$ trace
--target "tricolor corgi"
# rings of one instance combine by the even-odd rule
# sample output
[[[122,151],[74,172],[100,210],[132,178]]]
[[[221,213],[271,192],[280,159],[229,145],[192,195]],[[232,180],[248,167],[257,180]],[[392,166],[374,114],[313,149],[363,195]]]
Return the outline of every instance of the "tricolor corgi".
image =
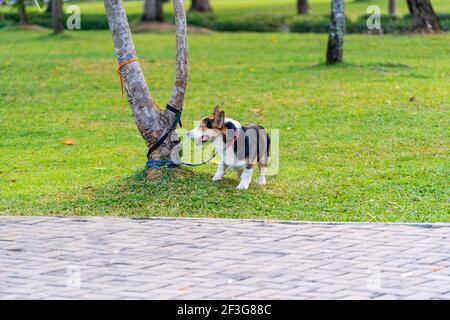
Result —
[[[259,168],[259,175],[257,183],[262,185],[266,183],[265,173],[268,162],[270,146],[270,138],[267,132],[263,127],[256,124],[250,124],[246,126],[242,126],[239,122],[230,118],[225,118],[225,113],[218,108],[220,107],[215,107],[212,115],[202,119],[198,127],[193,129],[187,133],[188,137],[196,140],[196,144],[199,145],[212,141],[217,154],[220,158],[220,162],[212,181],[218,181],[223,178],[226,168],[229,167],[236,171],[240,182],[236,189],[248,189],[254,168],[257,164]]]

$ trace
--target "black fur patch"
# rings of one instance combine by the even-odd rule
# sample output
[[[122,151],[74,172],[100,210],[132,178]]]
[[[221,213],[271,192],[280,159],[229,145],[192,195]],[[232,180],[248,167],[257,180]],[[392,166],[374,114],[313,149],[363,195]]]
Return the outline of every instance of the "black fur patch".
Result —
[[[225,127],[228,131],[223,136],[224,143],[230,143],[238,131],[238,137],[233,146],[234,152],[239,160],[245,159],[246,164],[248,168],[252,167],[256,164],[267,165],[270,149],[270,138],[265,128],[256,124],[250,124],[237,129],[232,122],[225,122]]]

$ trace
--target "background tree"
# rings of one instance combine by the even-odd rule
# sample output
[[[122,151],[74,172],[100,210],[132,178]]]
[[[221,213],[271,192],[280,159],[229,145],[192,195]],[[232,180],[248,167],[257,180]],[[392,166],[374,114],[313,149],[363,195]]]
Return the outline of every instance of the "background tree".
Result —
[[[308,14],[309,12],[309,5],[308,0],[297,0],[297,13],[300,14]]]
[[[390,16],[395,16],[396,14],[396,0],[389,0],[388,3],[388,12]]]
[[[52,2],[52,20],[53,30],[55,34],[61,33],[64,31],[63,18],[63,7],[62,0],[51,0]]]
[[[207,12],[213,11],[209,0],[192,0],[190,11]]]
[[[154,21],[163,22],[164,20],[162,1],[163,0],[144,0],[144,12],[142,17],[142,21]]]
[[[49,0],[47,4],[46,11],[48,13],[52,13],[52,0]]]
[[[439,32],[440,30],[439,21],[430,1],[431,0],[407,0],[408,7],[411,17],[412,21],[411,30],[417,32]]]
[[[170,132],[171,126],[176,119],[176,114],[169,110],[159,111],[150,94],[139,61],[122,64],[137,57],[128,22],[126,14],[121,0],[104,0],[105,9],[109,26],[112,36],[118,64],[122,66],[121,73],[130,106],[138,129],[149,148],[157,142],[158,138],[167,133],[171,134],[161,146],[150,155],[150,159],[177,159],[181,147],[179,138],[175,131]],[[176,68],[175,83],[168,104],[180,112],[183,106],[188,74],[188,59],[187,36],[186,14],[182,0],[173,0],[176,29]]]
[[[327,52],[327,63],[332,64],[339,63],[343,61],[343,45],[344,39],[345,21],[344,4],[344,0],[332,0],[331,5],[331,18],[329,36]]]
[[[18,0],[17,3],[17,5],[19,13],[19,24],[24,25],[29,23],[28,15],[27,14],[26,9],[26,5],[25,0]]]

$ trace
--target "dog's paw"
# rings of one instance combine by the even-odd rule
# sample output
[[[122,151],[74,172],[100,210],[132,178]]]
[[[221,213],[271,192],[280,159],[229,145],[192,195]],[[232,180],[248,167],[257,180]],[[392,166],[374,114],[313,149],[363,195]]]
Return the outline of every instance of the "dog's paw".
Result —
[[[222,176],[215,176],[211,179],[214,181],[218,181],[222,179],[224,177]]]
[[[259,177],[257,181],[257,184],[261,185],[265,185],[266,184],[266,180],[265,177]]]
[[[244,184],[239,184],[236,188],[236,189],[241,190],[243,190],[248,189],[248,185]]]

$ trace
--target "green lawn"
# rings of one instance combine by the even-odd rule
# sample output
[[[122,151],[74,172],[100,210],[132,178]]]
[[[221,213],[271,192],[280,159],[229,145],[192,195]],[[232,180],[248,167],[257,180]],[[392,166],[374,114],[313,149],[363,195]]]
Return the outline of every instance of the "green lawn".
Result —
[[[188,24],[199,27],[218,31],[265,32],[282,32],[327,33],[329,28],[330,0],[310,0],[311,12],[307,15],[296,15],[296,0],[216,0],[211,2],[214,8],[212,13],[204,13],[188,12]],[[411,23],[405,1],[397,1],[397,17],[391,17],[387,15],[387,0],[380,1],[362,0],[347,0],[346,5],[346,33],[367,33],[367,8],[371,5],[378,4],[381,8],[381,25],[383,34],[395,34],[408,33]],[[65,1],[66,10],[72,3],[81,7],[81,30],[109,30],[104,10],[103,1],[78,1]],[[150,28],[154,30],[156,26],[140,25],[143,9],[143,0],[139,1],[124,1],[128,17],[133,29],[139,32],[146,31]],[[442,31],[450,31],[450,2],[446,0],[433,0],[433,5],[439,16],[439,23]],[[52,27],[51,13],[39,12],[35,6],[31,5],[27,7],[30,24],[48,28]],[[0,29],[11,29],[19,20],[17,9],[3,5],[0,9]],[[173,21],[172,4],[168,1],[164,6],[165,19],[169,23]],[[72,12],[69,11],[64,14],[64,22]],[[186,0],[186,7],[189,8],[190,2]]]
[[[296,0],[210,0],[215,14],[224,17],[235,17],[240,15],[244,15],[258,13],[273,14],[273,13],[296,16]],[[369,0],[365,1],[345,0],[346,4],[346,14],[353,19],[365,14],[369,5],[378,5],[381,9],[382,14],[388,14],[388,0]],[[310,6],[310,15],[325,15],[330,13],[330,0],[309,0]],[[450,9],[450,5],[447,0],[432,0],[433,8],[439,13],[448,13]],[[142,1],[126,1],[126,8],[127,12],[131,12],[142,13]],[[97,3],[92,3],[86,2],[81,4],[81,8],[95,12],[99,12],[103,6],[103,2]],[[404,15],[408,13],[406,0],[397,0],[397,15]],[[166,11],[172,11],[170,0],[165,6]],[[189,7],[190,1],[186,1],[185,7]]]
[[[271,14],[276,13],[286,15],[296,15],[296,0],[211,0],[214,13],[222,17],[233,17],[243,15],[258,13],[262,13]],[[388,14],[387,8],[388,4],[388,0],[377,0],[373,1],[369,0],[365,1],[345,0],[346,4],[346,13],[350,18],[355,18],[366,14],[367,7],[374,4],[379,6],[383,14]],[[75,4],[80,6],[82,14],[95,14],[104,12],[103,1],[67,1],[65,5]],[[309,0],[310,6],[310,15],[320,15],[329,14],[330,10],[330,0]],[[142,14],[143,8],[143,1],[123,1],[128,14]],[[447,0],[432,0],[433,7],[437,13],[447,13],[450,9],[450,5]],[[397,11],[398,15],[404,15],[408,13],[406,4],[406,0],[397,0]],[[164,3],[164,9],[166,13],[172,12],[172,2]],[[188,9],[191,1],[186,1],[185,5]],[[34,11],[33,6],[28,9]]]
[[[450,35],[422,36],[375,36],[351,35],[346,37],[344,65],[332,67],[323,65],[327,35],[272,33],[219,33],[190,35],[190,76],[183,121],[186,126],[210,112],[214,104],[220,104],[229,116],[245,122],[255,121],[269,128],[280,129],[280,168],[277,175],[268,178],[268,183],[264,188],[253,183],[248,191],[236,191],[236,177],[229,171],[223,184],[210,181],[216,168],[213,164],[193,169],[180,169],[152,181],[144,180],[145,146],[136,129],[129,110],[122,114],[119,84],[111,38],[108,32],[67,32],[60,38],[46,32],[2,31],[0,37],[0,214],[183,216],[353,221],[450,221],[448,202],[448,183]],[[167,33],[155,34],[135,34],[136,47],[154,97],[162,106],[167,101],[173,80],[174,36]],[[64,139],[76,139],[76,145],[59,144]],[[262,109],[260,114],[252,113],[253,108]]]

